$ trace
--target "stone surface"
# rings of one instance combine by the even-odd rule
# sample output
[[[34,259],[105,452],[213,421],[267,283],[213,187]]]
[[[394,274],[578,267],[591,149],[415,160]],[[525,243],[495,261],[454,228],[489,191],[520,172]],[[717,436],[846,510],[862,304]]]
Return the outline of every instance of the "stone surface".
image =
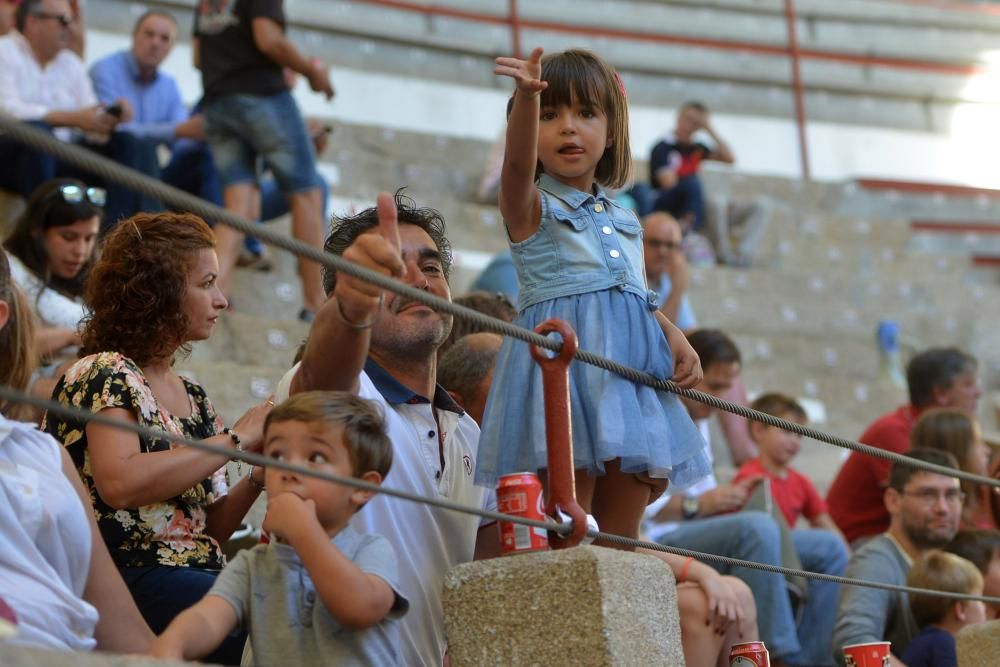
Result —
[[[185,665],[194,665],[195,663],[172,661],[164,661],[142,656],[126,656],[108,653],[73,653],[16,646],[0,641],[0,664],[4,667],[64,667],[71,664],[75,667],[181,667]],[[203,665],[208,663],[197,663]]]
[[[446,578],[444,593],[445,617],[451,663],[454,667],[489,664],[504,665],[580,665],[605,667],[644,664],[683,665],[674,577],[662,561],[649,556],[590,546],[519,555],[465,564],[453,569]]]
[[[959,632],[956,638],[958,667],[984,667],[997,664],[1000,653],[1000,621],[991,621],[984,623],[968,626]]]

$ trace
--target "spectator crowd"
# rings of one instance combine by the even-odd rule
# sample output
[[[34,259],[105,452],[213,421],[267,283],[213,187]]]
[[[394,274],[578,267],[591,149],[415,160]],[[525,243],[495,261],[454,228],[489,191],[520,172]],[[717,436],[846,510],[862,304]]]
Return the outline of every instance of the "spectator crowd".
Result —
[[[541,389],[527,347],[360,280],[300,259],[301,320],[310,324],[308,337],[273,395],[227,426],[202,386],[176,372],[174,360],[208,337],[226,311],[236,266],[267,267],[267,254],[254,240],[89,174],[0,135],[0,187],[24,197],[25,209],[7,225],[0,255],[0,383],[98,415],[294,465],[495,511],[497,477],[525,469],[545,473]],[[0,613],[17,643],[76,651],[101,650],[230,664],[448,664],[441,591],[445,574],[457,564],[500,555],[497,523],[318,479],[276,466],[255,467],[240,477],[227,472],[226,457],[77,417],[40,413],[0,400],[0,535]],[[515,82],[496,180],[511,252],[497,259],[456,303],[530,328],[553,315],[571,322],[586,348],[668,380],[805,426],[809,413],[785,386],[747,397],[742,352],[731,335],[700,322],[689,289],[689,264],[707,260],[746,267],[766,221],[766,202],[713,201],[698,173],[702,162],[736,160],[705,105],[692,100],[679,107],[675,128],[651,150],[649,183],[630,186],[627,100],[619,78],[599,56],[579,49],[544,57],[539,48],[526,58],[498,58],[497,73]],[[380,194],[374,207],[324,222],[327,187],[315,166],[331,128],[301,115],[290,90],[299,75],[328,100],[335,96],[328,69],[288,40],[282,0],[203,1],[195,7],[193,49],[204,96],[189,110],[173,77],[160,68],[179,37],[173,13],[149,10],[134,23],[131,47],[85,66],[82,6],[68,0],[0,0],[0,109],[35,127],[257,221],[290,213],[295,238],[449,301],[452,252],[443,215],[402,192]],[[920,468],[852,452],[824,498],[795,462],[803,443],[793,432],[720,414],[704,402],[655,391],[576,363],[571,374],[576,492],[581,505],[608,532],[759,563],[969,595],[1000,596],[1000,507],[993,489]],[[850,586],[647,551],[675,573],[684,655],[690,665],[726,665],[732,644],[760,637],[777,665],[825,666],[842,663],[844,646],[890,641],[892,665],[956,667],[954,636],[965,626],[996,618],[999,610],[977,602]],[[952,346],[915,353],[907,366],[908,403],[872,422],[860,441],[938,467],[995,477],[1000,469],[976,419],[981,392],[978,359]],[[223,548],[257,499],[266,499],[262,543],[227,560]],[[738,470],[730,480],[717,477],[719,455]],[[714,419],[721,423],[724,442],[711,444]]]

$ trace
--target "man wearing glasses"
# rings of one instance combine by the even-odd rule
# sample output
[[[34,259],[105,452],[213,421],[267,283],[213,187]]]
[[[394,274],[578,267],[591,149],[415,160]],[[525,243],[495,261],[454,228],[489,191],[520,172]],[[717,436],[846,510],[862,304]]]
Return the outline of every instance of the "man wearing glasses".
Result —
[[[131,108],[123,99],[105,107],[99,104],[81,59],[68,48],[75,18],[68,0],[22,0],[15,12],[15,30],[0,39],[0,109],[17,118],[52,132],[61,140],[79,143],[122,164],[150,174],[156,174],[155,151],[151,145],[116,130],[119,123],[131,119]],[[0,188],[16,191],[27,199],[39,184],[54,177],[82,175],[79,171],[57,162],[53,157],[8,139],[0,139],[0,151],[6,158],[0,165]],[[140,210],[155,208],[155,204],[120,186],[109,184],[104,224],[111,224]],[[96,180],[88,173],[85,177],[89,183]]]
[[[941,548],[952,540],[958,530],[964,497],[956,478],[893,463],[884,495],[884,504],[890,515],[889,530],[866,543],[853,554],[848,565],[846,576],[892,584],[905,584],[912,563],[930,550]],[[919,629],[904,593],[864,587],[842,586],[837,621],[833,635],[833,654],[841,662],[843,647],[853,644],[886,641],[891,642],[890,666],[903,665],[896,657],[902,654]],[[907,454],[911,458],[957,470],[958,466],[951,454],[930,449],[914,449]]]
[[[687,294],[689,274],[687,261],[681,246],[682,230],[676,219],[668,213],[655,212],[643,217],[643,241],[645,268],[648,288],[659,293],[661,312],[682,331],[687,332],[697,327],[697,322]]]

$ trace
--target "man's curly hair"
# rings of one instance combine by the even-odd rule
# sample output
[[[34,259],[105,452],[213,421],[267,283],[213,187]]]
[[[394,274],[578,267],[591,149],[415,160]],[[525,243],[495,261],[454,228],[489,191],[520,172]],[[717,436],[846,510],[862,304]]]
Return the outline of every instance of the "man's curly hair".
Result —
[[[85,285],[84,300],[90,311],[82,323],[83,354],[113,351],[124,355],[140,366],[172,356],[186,341],[190,323],[183,311],[183,302],[195,254],[198,250],[215,248],[215,239],[211,228],[199,217],[191,213],[140,213],[119,223],[104,239],[101,258],[93,267]]]

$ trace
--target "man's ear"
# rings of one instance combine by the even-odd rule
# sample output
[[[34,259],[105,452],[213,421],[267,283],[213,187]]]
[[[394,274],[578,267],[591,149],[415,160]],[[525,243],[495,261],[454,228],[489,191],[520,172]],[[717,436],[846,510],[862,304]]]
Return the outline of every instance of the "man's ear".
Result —
[[[945,397],[945,393],[951,388],[950,385],[948,387],[944,387],[937,385],[932,387],[933,401],[935,405],[946,407],[948,403],[948,399]]]
[[[885,506],[890,515],[900,514],[902,498],[900,492],[893,488],[890,487],[885,490],[883,499]]]
[[[376,492],[359,488],[355,488],[351,494],[350,498],[351,502],[359,508],[373,498]],[[357,477],[362,481],[377,485],[381,484],[383,480],[381,474],[376,471],[368,471]]]

